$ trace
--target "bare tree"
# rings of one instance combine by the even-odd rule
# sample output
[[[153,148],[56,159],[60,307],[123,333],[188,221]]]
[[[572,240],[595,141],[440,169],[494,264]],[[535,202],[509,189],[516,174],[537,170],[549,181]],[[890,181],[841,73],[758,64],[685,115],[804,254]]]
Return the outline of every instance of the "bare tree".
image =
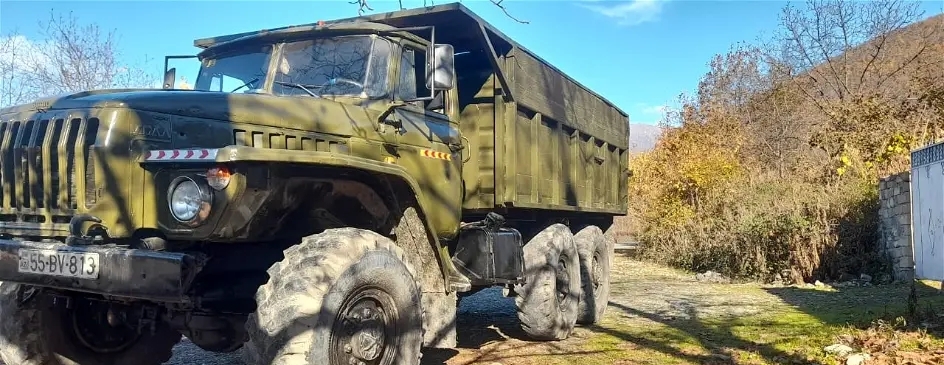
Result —
[[[780,31],[772,44],[767,47],[768,56],[785,65],[792,83],[819,112],[817,116],[807,116],[812,125],[810,143],[834,158],[845,152],[848,146],[854,146],[869,159],[882,154],[891,135],[915,129],[911,110],[923,91],[916,88],[913,78],[934,68],[928,60],[941,36],[940,27],[923,25],[907,29],[924,16],[917,2],[898,0],[855,1],[851,0],[809,0],[804,10],[788,5],[783,9]]]
[[[918,2],[894,0],[853,1],[849,0],[809,0],[805,11],[788,5],[782,10],[781,23],[782,30],[777,38],[784,63],[790,65],[794,74],[802,76],[814,89],[811,94],[814,98],[827,97],[845,100],[883,89],[897,75],[915,63],[931,46],[935,28],[931,27],[914,39],[907,39],[914,46],[901,48],[900,40],[896,38],[905,27],[921,19],[923,13]],[[887,64],[893,59],[894,65]]]
[[[12,33],[0,39],[0,106],[4,106],[16,104],[25,101],[28,97],[28,85],[24,84],[20,72],[23,68],[23,53],[27,51],[27,43],[24,38],[15,32]]]
[[[114,31],[104,32],[95,23],[81,24],[71,12],[64,16],[51,11],[49,21],[39,23],[39,39],[34,41],[15,34],[6,35],[0,44],[4,57],[0,57],[0,88],[3,92],[2,106],[24,102],[39,97],[88,90],[109,88],[148,87],[154,85],[155,78],[143,67],[123,63]],[[142,63],[147,64],[149,60],[145,59]]]

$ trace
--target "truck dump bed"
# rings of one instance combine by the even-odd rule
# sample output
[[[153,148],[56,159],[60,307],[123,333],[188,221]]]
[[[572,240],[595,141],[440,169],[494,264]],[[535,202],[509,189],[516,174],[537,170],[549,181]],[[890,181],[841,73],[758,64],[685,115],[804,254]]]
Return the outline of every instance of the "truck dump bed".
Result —
[[[580,84],[506,36],[462,5],[455,3],[325,22],[370,21],[398,27],[436,26],[436,42],[455,46],[461,132],[469,140],[471,157],[464,165],[465,199],[463,207],[470,212],[520,208],[604,213],[621,215],[626,213],[628,202],[629,119],[627,114],[599,95]],[[195,40],[195,46],[204,47],[250,34],[249,33]]]

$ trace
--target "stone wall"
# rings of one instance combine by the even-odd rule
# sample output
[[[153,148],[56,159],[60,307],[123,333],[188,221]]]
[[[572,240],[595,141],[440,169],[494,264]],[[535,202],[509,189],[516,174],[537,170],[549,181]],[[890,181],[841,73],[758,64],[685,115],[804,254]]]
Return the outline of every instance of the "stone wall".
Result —
[[[911,219],[911,177],[910,170],[880,179],[879,184],[879,245],[889,259],[893,267],[893,277],[899,281],[909,281],[914,279],[914,266]]]

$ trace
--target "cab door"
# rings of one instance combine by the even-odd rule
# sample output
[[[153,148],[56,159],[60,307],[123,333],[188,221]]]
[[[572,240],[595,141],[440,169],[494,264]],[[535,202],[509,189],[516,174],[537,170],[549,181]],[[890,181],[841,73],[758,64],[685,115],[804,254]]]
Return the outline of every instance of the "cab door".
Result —
[[[393,115],[402,126],[398,132],[399,156],[398,163],[411,174],[425,194],[426,205],[426,218],[430,221],[440,237],[449,238],[455,235],[461,216],[462,187],[460,137],[458,124],[448,116],[454,102],[454,90],[438,91],[441,96],[432,101],[420,101],[410,102],[394,111]],[[402,101],[416,99],[418,92],[428,95],[423,78],[425,74],[425,49],[405,44],[401,51],[398,70],[399,74],[395,97]]]

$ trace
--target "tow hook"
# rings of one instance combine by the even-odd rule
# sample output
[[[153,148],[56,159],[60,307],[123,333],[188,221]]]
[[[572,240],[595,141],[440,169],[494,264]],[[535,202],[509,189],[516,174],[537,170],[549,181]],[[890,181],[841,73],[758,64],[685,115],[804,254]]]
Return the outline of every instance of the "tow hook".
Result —
[[[91,245],[95,239],[87,235],[87,232],[82,232],[83,223],[91,222],[100,227],[105,228],[101,225],[102,221],[100,218],[87,214],[79,214],[70,219],[69,227],[70,235],[66,239],[66,244],[69,246],[84,245]]]
[[[17,292],[16,304],[18,309],[21,309],[32,300],[36,297],[40,290],[40,289],[35,287],[29,286],[22,286],[22,284]]]

